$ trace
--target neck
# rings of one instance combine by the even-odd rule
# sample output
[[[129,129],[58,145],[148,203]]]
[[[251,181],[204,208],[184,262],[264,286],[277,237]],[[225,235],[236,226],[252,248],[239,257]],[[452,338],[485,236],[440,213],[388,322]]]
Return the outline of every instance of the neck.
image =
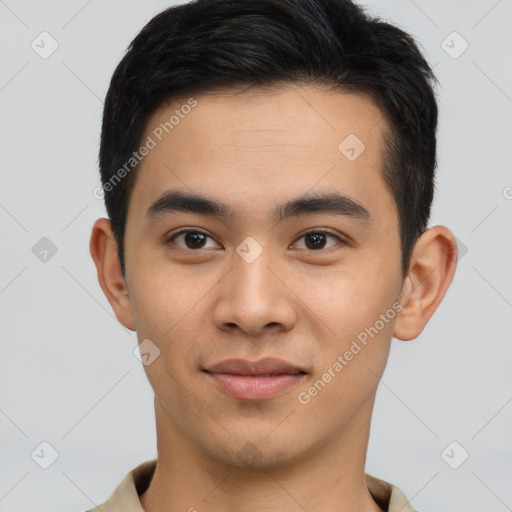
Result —
[[[383,512],[373,499],[366,485],[364,467],[369,436],[371,415],[374,401],[374,396],[360,411],[350,424],[335,439],[331,439],[322,446],[315,446],[297,460],[280,463],[273,462],[267,466],[241,467],[223,462],[210,456],[179,429],[157,398],[155,402],[158,446],[157,466],[149,488],[139,497],[145,512],[155,512],[163,510],[170,512],[218,512],[231,509],[240,512],[255,512],[264,509],[279,510],[283,512],[323,511],[328,512]]]

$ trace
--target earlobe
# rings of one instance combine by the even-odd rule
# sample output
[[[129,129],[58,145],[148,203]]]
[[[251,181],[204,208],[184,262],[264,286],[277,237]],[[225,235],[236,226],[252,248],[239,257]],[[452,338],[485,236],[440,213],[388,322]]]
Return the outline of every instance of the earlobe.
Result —
[[[117,246],[114,235],[112,231],[110,221],[104,217],[95,221],[92,229],[89,247],[91,256],[96,266],[98,281],[114,312],[118,320],[128,329],[135,331],[135,326],[127,286],[121,268],[117,251]]]
[[[419,336],[441,302],[453,278],[457,263],[457,247],[453,233],[444,226],[434,226],[426,230],[417,240],[411,258],[408,276],[406,277],[400,298],[402,308],[397,318],[393,334],[395,338],[405,341],[413,339]]]

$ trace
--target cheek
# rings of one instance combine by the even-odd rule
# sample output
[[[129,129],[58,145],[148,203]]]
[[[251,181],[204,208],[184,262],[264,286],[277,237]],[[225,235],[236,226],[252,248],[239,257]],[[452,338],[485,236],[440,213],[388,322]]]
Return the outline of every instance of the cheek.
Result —
[[[373,396],[386,365],[389,354],[394,324],[397,312],[392,306],[394,302],[392,290],[393,286],[382,283],[371,286],[367,280],[356,278],[310,290],[316,296],[315,309],[322,321],[316,324],[328,325],[327,336],[317,336],[317,353],[319,363],[316,368],[316,373],[308,383],[308,387],[300,390],[303,392],[301,404],[310,401],[312,409],[317,407],[318,413],[325,415],[326,429],[328,424],[334,428],[342,415],[350,415]],[[330,410],[333,414],[324,414]]]
[[[330,270],[322,269],[306,272],[302,272],[294,277],[294,291],[303,305],[303,314],[313,320],[328,336],[332,340],[346,341],[374,323],[391,307],[399,290],[399,282],[393,272],[379,267],[374,263],[370,269]]]
[[[196,276],[198,279],[190,279],[187,273],[165,260],[156,250],[136,254],[134,260],[139,263],[132,271],[131,282],[134,300],[132,303],[138,331],[142,331],[141,335],[149,337],[149,333],[156,337],[161,338],[166,336],[170,329],[179,324],[184,317],[193,310],[194,306],[205,294],[209,288],[211,279],[206,276]]]
[[[311,393],[319,392],[314,401],[320,407],[340,407],[350,411],[372,395],[384,370],[388,358],[396,312],[392,307],[399,289],[395,273],[375,262],[369,265],[371,271],[356,270],[329,276],[325,279],[302,278],[300,291],[304,301],[316,315],[309,314],[323,334],[316,334],[318,363],[315,377],[316,387]],[[317,379],[330,381],[325,387]],[[357,393],[346,393],[347,389],[358,389]]]
[[[169,265],[153,265],[151,271],[145,268],[133,273],[132,289],[133,293],[132,307],[139,341],[149,339],[160,349],[161,361],[168,369],[174,368],[173,372],[183,367],[187,367],[195,363],[193,356],[194,347],[203,342],[204,330],[204,316],[208,314],[203,310],[206,296],[218,279],[211,275],[191,280],[185,273],[177,271]]]
[[[140,338],[161,339],[165,334],[178,320],[178,315],[177,306],[184,301],[179,301],[179,296],[174,290],[180,289],[159,279],[155,273],[148,272],[144,275],[138,275],[133,284],[134,293],[132,303],[136,325],[137,332]]]

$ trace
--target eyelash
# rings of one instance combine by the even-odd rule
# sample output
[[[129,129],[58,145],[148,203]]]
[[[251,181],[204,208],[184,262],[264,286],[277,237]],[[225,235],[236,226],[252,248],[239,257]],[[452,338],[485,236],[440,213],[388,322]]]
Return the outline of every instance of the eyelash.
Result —
[[[330,231],[322,229],[315,229],[302,234],[301,236],[296,239],[295,243],[301,239],[309,235],[318,234],[325,234],[337,239],[341,245],[347,245],[347,242],[335,234]],[[213,237],[202,231],[197,229],[184,229],[175,233],[168,237],[165,241],[166,244],[169,244],[175,240],[179,235],[189,233],[200,233],[214,240]],[[308,250],[310,249],[299,249],[301,250],[305,250],[308,252],[327,252],[332,250],[336,248],[336,246],[333,246],[326,249]],[[192,249],[179,247],[185,251],[198,252],[202,250],[208,250],[202,248],[196,249]]]

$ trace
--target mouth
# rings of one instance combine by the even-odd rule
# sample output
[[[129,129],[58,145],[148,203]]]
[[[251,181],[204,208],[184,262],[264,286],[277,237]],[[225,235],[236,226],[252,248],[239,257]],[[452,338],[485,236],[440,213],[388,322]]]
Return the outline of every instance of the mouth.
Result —
[[[231,359],[223,361],[203,370],[207,375],[224,394],[236,399],[257,401],[272,399],[301,382],[307,373],[305,369],[275,358],[266,358],[253,362],[241,359]]]
[[[208,373],[217,374],[225,374],[249,376],[263,376],[286,375],[306,374],[305,369],[294,365],[283,360],[275,358],[264,358],[253,362],[242,359],[228,359],[215,364],[205,369]]]

